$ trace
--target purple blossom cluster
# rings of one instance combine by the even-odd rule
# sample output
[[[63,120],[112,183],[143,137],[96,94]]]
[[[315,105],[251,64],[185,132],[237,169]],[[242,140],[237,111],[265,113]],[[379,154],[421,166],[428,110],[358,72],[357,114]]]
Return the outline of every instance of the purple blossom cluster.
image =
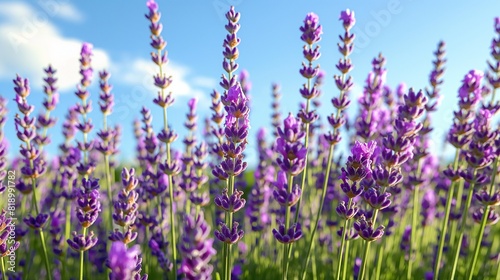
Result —
[[[215,88],[211,93],[210,116],[203,116],[204,97],[188,98],[185,117],[167,111],[174,103],[175,88],[167,67],[168,59],[158,3],[148,0],[146,4],[151,61],[157,69],[151,80],[156,92],[152,101],[158,108],[144,104],[133,124],[137,152],[132,163],[119,159],[122,126],[112,123],[115,98],[108,70],[98,72],[98,103],[102,124],[96,131],[90,117],[92,113],[93,44],[82,43],[79,60],[80,79],[76,88],[77,103],[64,110],[66,114],[61,122],[63,140],[54,156],[49,154],[59,103],[56,70],[51,64],[44,71],[40,114],[34,115],[35,106],[28,102],[31,92],[30,81],[17,75],[14,81],[16,115],[13,119],[20,152],[11,161],[8,157],[7,100],[0,95],[0,194],[8,197],[0,214],[0,262],[3,279],[74,279],[99,278],[140,280],[165,278],[172,279],[376,279],[492,279],[500,276],[498,230],[500,135],[497,116],[500,106],[495,94],[500,87],[500,17],[494,20],[495,37],[490,46],[491,58],[485,71],[471,70],[464,76],[458,89],[458,103],[443,151],[436,152],[432,139],[438,128],[433,121],[443,99],[446,46],[443,40],[437,44],[426,89],[408,88],[403,82],[394,88],[387,79],[386,58],[381,53],[371,61],[371,68],[360,90],[356,110],[349,110],[351,92],[356,91],[354,75],[355,12],[348,9],[340,12],[341,33],[336,48],[340,55],[333,79],[338,95],[329,97],[334,109],[323,118],[322,98],[327,93],[328,73],[319,67],[323,28],[316,13],[308,13],[299,29],[303,62],[298,74],[306,80],[298,89],[303,102],[283,120],[280,85],[272,83],[270,134],[261,126],[253,139],[250,134],[250,109],[262,109],[261,96],[256,92],[251,102],[250,72],[239,69],[241,15],[232,6],[226,14],[220,94]],[[182,141],[175,143],[179,136],[171,127],[184,124]],[[10,260],[18,270],[15,274],[5,266]],[[456,153],[452,162],[447,155],[450,146]],[[162,115],[159,122],[152,118],[158,110]],[[254,143],[255,154],[247,150]],[[218,225],[212,234],[210,223]]]
[[[211,279],[212,276],[213,266],[209,264],[211,259],[216,253],[212,245],[214,240],[209,238],[210,232],[210,227],[204,219],[203,213],[199,213],[196,217],[187,214],[184,227],[184,234],[182,240],[183,241],[180,248],[183,259],[179,271],[185,274],[186,279]]]

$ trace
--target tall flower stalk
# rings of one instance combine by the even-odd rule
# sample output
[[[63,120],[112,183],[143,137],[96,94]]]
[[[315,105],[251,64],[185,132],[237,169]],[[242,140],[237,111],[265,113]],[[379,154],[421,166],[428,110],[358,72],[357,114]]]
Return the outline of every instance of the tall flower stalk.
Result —
[[[473,131],[473,127],[471,122],[474,117],[474,109],[481,97],[482,90],[480,85],[483,75],[481,72],[472,70],[466,75],[462,81],[462,85],[459,91],[459,109],[454,112],[454,122],[448,134],[448,140],[456,149],[455,159],[453,165],[449,167],[442,173],[452,181],[450,188],[447,194],[444,217],[439,238],[439,245],[434,266],[434,280],[439,279],[443,252],[448,226],[449,219],[453,196],[455,188],[461,179],[461,171],[459,168],[460,152],[467,149],[468,145],[471,141]]]
[[[302,67],[299,71],[300,73],[307,81],[300,90],[300,93],[306,101],[305,107],[301,108],[297,115],[303,123],[305,135],[304,140],[304,146],[306,150],[309,148],[310,128],[319,117],[314,110],[310,111],[311,101],[319,96],[320,92],[318,88],[320,84],[312,84],[313,80],[317,77],[320,71],[319,65],[314,66],[313,62],[319,59],[321,55],[319,49],[319,45],[315,45],[321,40],[322,31],[322,27],[319,23],[319,17],[313,13],[308,13],[305,18],[303,24],[300,28],[301,34],[301,40],[306,43],[303,48],[303,55],[307,62],[307,63],[302,62]],[[305,165],[302,173],[300,189],[302,194],[305,187],[308,169],[308,159],[307,161],[308,154],[306,151],[305,160]],[[298,225],[301,201],[301,196],[300,196],[296,206],[294,223]],[[286,255],[287,260],[291,258],[293,250],[293,242],[287,246]],[[286,262],[286,267],[285,272],[288,272],[288,262]],[[291,188],[291,182],[289,182]]]
[[[475,194],[475,198],[482,204],[483,208],[476,211],[478,217],[481,217],[479,233],[478,234],[472,260],[469,267],[469,279],[472,279],[475,272],[475,268],[477,261],[485,228],[487,224],[493,224],[492,217],[499,216],[491,209],[494,207],[500,205],[500,190],[496,190],[497,177],[500,153],[500,141],[498,138],[498,129],[495,133],[497,137],[495,141],[495,158],[493,162],[493,166],[489,190],[485,189],[485,188]],[[500,17],[496,17],[494,23],[494,27],[497,37],[493,39],[491,46],[491,53],[494,59],[494,62],[488,62],[490,73],[487,77],[488,78],[488,82],[492,88],[492,96],[488,106],[482,106],[491,112],[491,114],[495,114],[498,110],[500,103],[494,99],[496,92],[500,86]],[[497,274],[497,280],[500,276],[500,274]],[[498,271],[500,272],[500,262]]]
[[[235,189],[235,177],[241,174],[247,168],[247,162],[245,162],[243,153],[246,147],[249,127],[249,109],[247,105],[248,101],[238,83],[236,86],[229,88],[228,92],[223,101],[227,113],[225,125],[225,133],[226,141],[222,146],[222,150],[223,158],[222,162],[213,169],[212,174],[219,179],[226,182],[228,187],[223,190],[221,195],[217,196],[214,201],[217,206],[226,212],[225,219],[225,223],[221,222],[219,225],[219,230],[215,230],[215,235],[220,241],[224,242],[224,279],[229,280],[231,277],[232,266],[231,261],[231,246],[243,238],[243,230],[238,229],[239,223],[233,220],[233,214],[244,207],[246,200],[242,198],[243,192]]]
[[[498,215],[494,211],[493,207],[500,205],[500,190],[496,190],[495,184],[498,166],[499,158],[499,149],[498,144],[499,140],[497,138],[496,149],[496,158],[493,164],[493,173],[489,189],[483,188],[480,192],[475,193],[475,197],[481,204],[483,208],[479,208],[476,212],[473,213],[473,217],[475,221],[480,223],[480,227],[477,236],[476,244],[474,248],[473,254],[473,258],[470,264],[468,271],[468,279],[471,280],[475,274],[475,268],[482,243],[482,241],[486,225],[491,225],[497,223],[500,219]]]
[[[44,71],[47,75],[44,79],[45,84],[44,87],[44,92],[46,95],[46,99],[42,102],[45,109],[45,114],[40,114],[37,119],[37,126],[42,129],[41,133],[37,133],[37,135],[34,140],[38,146],[42,153],[44,147],[50,143],[50,137],[47,136],[48,129],[52,127],[56,124],[56,119],[53,117],[51,117],[51,113],[55,108],[59,100],[59,93],[57,92],[57,88],[55,84],[57,82],[57,78],[55,76],[56,71],[50,64]]]
[[[83,230],[82,234],[77,234],[76,230],[73,233],[73,238],[67,240],[69,247],[80,254],[79,279],[83,280],[84,272],[84,253],[96,245],[98,239],[91,230],[87,235],[88,228],[94,224],[98,217],[101,208],[99,188],[99,180],[91,178],[90,179],[82,178],[81,184],[76,201],[77,203],[76,216]]]
[[[225,223],[219,223],[219,230],[215,231],[216,237],[224,243],[223,258],[224,273],[223,278],[229,280],[231,277],[232,266],[231,261],[231,253],[232,245],[238,241],[243,237],[243,231],[238,229],[238,223],[233,221],[233,212],[238,211],[229,205],[218,205],[228,197],[242,205],[239,208],[243,207],[245,200],[241,200],[242,191],[235,191],[235,177],[242,173],[246,169],[247,163],[243,161],[244,157],[243,152],[246,146],[249,127],[249,115],[248,98],[243,91],[238,82],[237,76],[233,74],[239,66],[236,60],[239,56],[238,46],[241,41],[237,34],[240,28],[240,13],[236,12],[232,5],[226,15],[227,23],[224,27],[228,33],[223,42],[223,68],[226,73],[222,75],[220,84],[223,88],[224,92],[221,97],[221,101],[226,111],[225,127],[224,129],[225,141],[219,138],[220,143],[216,148],[219,154],[222,158],[222,162],[214,168],[212,174],[221,180],[226,182],[226,187],[221,196],[215,198],[216,204],[226,212],[225,219]],[[233,237],[229,235],[231,232]]]
[[[307,80],[300,90],[300,93],[306,101],[305,109],[303,108],[299,111],[298,116],[301,120],[304,126],[304,131],[305,135],[304,140],[304,146],[307,151],[309,145],[309,126],[319,118],[315,111],[310,111],[311,100],[317,97],[320,91],[311,83],[319,73],[319,65],[314,66],[313,62],[319,59],[321,55],[319,51],[319,45],[315,45],[321,40],[322,31],[322,27],[319,23],[319,17],[313,13],[309,13],[304,20],[304,24],[300,27],[301,35],[301,40],[306,43],[304,46],[303,55],[307,62],[307,64],[303,62],[299,73]],[[307,175],[307,152],[306,154],[305,165],[303,170],[300,188],[303,192]],[[300,196],[296,208],[298,209],[295,213],[295,223],[297,223],[300,210],[301,199]]]
[[[483,109],[482,114],[477,116],[473,123],[464,123],[467,125],[468,135],[467,137],[469,142],[465,149],[465,159],[468,165],[468,169],[461,171],[460,175],[465,181],[469,183],[469,188],[467,198],[463,210],[457,242],[455,243],[453,264],[451,274],[452,280],[455,275],[463,239],[464,237],[468,213],[471,203],[474,191],[474,186],[481,183],[481,176],[478,176],[478,171],[486,167],[492,163],[494,155],[491,143],[493,140],[489,132],[489,111]],[[482,72],[476,70],[472,70],[463,78],[463,83],[459,91],[459,104],[472,118],[474,115],[474,108],[481,98],[482,90],[481,83],[484,76]]]
[[[343,112],[348,107],[350,102],[347,95],[353,85],[349,73],[353,68],[351,61],[348,57],[351,53],[353,49],[355,35],[350,33],[350,29],[355,25],[355,19],[354,12],[348,9],[341,12],[339,19],[342,21],[345,33],[339,37],[341,42],[338,45],[338,50],[343,56],[339,61],[336,66],[341,75],[335,75],[334,77],[337,87],[340,91],[340,96],[332,98],[332,103],[336,110],[336,114],[332,114],[328,117],[328,121],[332,129],[329,133],[323,136],[329,144],[327,163],[320,202],[316,218],[312,230],[308,249],[302,273],[302,279],[306,279],[307,269],[314,244],[315,235],[321,216],[328,186],[335,147],[341,140],[340,129],[345,123],[345,119]],[[342,262],[343,246],[344,240],[342,240],[342,245],[339,257],[337,272],[337,279],[340,279],[340,270]],[[343,228],[347,228],[346,224]]]
[[[341,200],[336,209],[337,214],[339,215],[344,222],[341,231],[342,233],[341,246],[339,254],[339,263],[337,269],[337,279],[340,279],[340,273],[342,266],[342,262],[344,262],[344,266],[347,266],[346,257],[344,261],[343,255],[348,236],[347,235],[350,230],[349,225],[349,221],[357,215],[359,208],[354,200],[363,193],[363,187],[361,184],[363,179],[371,174],[372,157],[376,147],[376,143],[372,141],[368,143],[362,143],[356,142],[351,150],[351,156],[348,157],[346,167],[342,169],[342,174],[341,176],[342,182],[340,186],[342,191],[347,197],[347,206],[345,200]],[[345,279],[345,275],[343,275],[341,279]]]
[[[82,117],[81,121],[76,126],[81,132],[83,135],[83,142],[77,141],[78,148],[83,154],[83,162],[80,162],[77,168],[79,174],[87,179],[92,174],[95,169],[95,164],[89,157],[89,153],[93,150],[94,142],[88,139],[89,135],[93,128],[92,121],[88,118],[88,114],[92,111],[92,103],[90,99],[90,94],[87,88],[90,86],[93,73],[93,70],[91,66],[91,58],[93,54],[93,45],[88,43],[83,43],[80,55],[80,69],[81,79],[80,83],[77,87],[76,96],[81,100],[76,109]]]
[[[299,186],[293,184],[293,179],[297,176],[304,170],[306,163],[307,148],[305,148],[302,141],[306,134],[302,129],[302,123],[290,113],[284,121],[283,129],[278,128],[278,137],[276,141],[275,150],[281,155],[277,159],[277,163],[281,170],[278,174],[277,180],[275,184],[276,187],[273,193],[275,200],[283,207],[285,207],[285,215],[280,220],[278,229],[273,229],[273,233],[277,241],[284,244],[282,269],[283,267],[283,279],[287,279],[289,256],[289,250],[291,250],[291,244],[296,241],[302,236],[301,225],[297,222],[290,227],[290,218],[291,207],[297,204],[302,192]]]
[[[109,222],[112,229],[113,223],[112,212],[112,181],[110,169],[110,157],[115,151],[115,146],[113,142],[113,139],[115,132],[112,128],[108,127],[108,117],[112,112],[114,104],[114,95],[111,93],[112,87],[108,82],[110,75],[105,69],[104,71],[99,72],[101,92],[99,96],[100,100],[99,105],[101,112],[103,115],[103,128],[97,133],[101,140],[97,145],[96,149],[103,154],[106,180],[106,188],[109,204],[109,214],[110,212]]]
[[[425,107],[425,116],[423,122],[423,126],[419,133],[419,137],[415,143],[414,157],[407,164],[411,169],[415,170],[414,174],[409,176],[409,190],[412,191],[413,201],[411,211],[412,217],[408,263],[407,268],[407,279],[411,279],[412,275],[414,261],[418,260],[418,250],[416,250],[418,245],[417,222],[417,218],[419,214],[420,197],[419,192],[421,187],[424,182],[424,178],[422,178],[422,170],[424,162],[429,155],[428,147],[429,133],[433,130],[431,126],[431,114],[437,110],[441,100],[440,90],[440,86],[443,82],[442,77],[444,73],[444,66],[446,61],[445,57],[445,42],[439,42],[437,50],[434,52],[435,60],[433,61],[434,67],[429,77],[429,81],[431,86],[431,90],[425,89],[428,101]]]
[[[158,67],[159,72],[154,77],[154,83],[158,90],[158,94],[154,101],[154,103],[161,107],[163,112],[163,128],[158,137],[166,145],[166,153],[165,164],[170,166],[172,162],[171,149],[171,143],[177,138],[175,132],[168,126],[167,112],[167,108],[173,104],[174,100],[171,92],[167,94],[166,92],[172,81],[172,76],[167,76],[164,72],[164,67],[168,61],[167,54],[164,50],[166,46],[166,41],[162,38],[161,33],[163,27],[160,21],[161,15],[158,10],[158,4],[153,0],[148,0],[147,5],[149,12],[145,17],[151,22],[149,27],[151,34],[151,45],[155,51],[151,53],[152,60]],[[177,273],[177,248],[176,229],[174,205],[174,186],[172,174],[166,174],[168,178],[169,194],[170,239],[172,249],[172,257],[173,269],[172,276],[175,280]],[[163,212],[161,208],[161,201],[158,200],[159,215]]]
[[[389,189],[394,187],[402,181],[401,165],[413,157],[413,148],[419,132],[424,126],[416,120],[423,115],[427,101],[427,97],[420,90],[417,94],[411,88],[408,93],[404,95],[404,102],[398,108],[398,117],[395,121],[394,126],[395,132],[386,134],[382,141],[383,145],[380,152],[380,161],[374,169],[372,174],[373,178],[368,177],[363,181],[365,190],[364,199],[373,210],[373,214],[370,221],[366,221],[362,216],[354,225],[357,232],[365,241],[365,245],[359,279],[363,280],[365,275],[369,255],[370,245],[373,241],[382,237],[384,227],[382,226],[375,229],[378,213],[391,204]],[[381,235],[374,238],[376,232]]]
[[[14,90],[16,92],[15,101],[19,110],[23,116],[16,115],[15,120],[15,125],[18,139],[23,143],[20,148],[20,152],[23,158],[24,166],[20,169],[24,178],[30,181],[32,194],[31,211],[34,212],[35,216],[30,215],[24,219],[25,223],[36,231],[39,235],[44,254],[44,261],[47,275],[49,279],[52,279],[52,273],[49,262],[48,255],[43,229],[43,227],[48,218],[47,214],[41,213],[38,207],[37,192],[37,180],[46,170],[46,163],[41,155],[41,151],[35,146],[34,139],[37,135],[35,127],[35,118],[30,116],[34,109],[34,106],[28,104],[27,98],[30,94],[29,81],[18,76],[13,81],[15,85]]]

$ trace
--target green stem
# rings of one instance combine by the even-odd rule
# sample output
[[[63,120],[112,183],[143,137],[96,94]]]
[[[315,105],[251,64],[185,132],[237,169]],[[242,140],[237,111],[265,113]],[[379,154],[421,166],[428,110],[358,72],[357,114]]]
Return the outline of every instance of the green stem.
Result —
[[[345,243],[345,249],[343,265],[342,274],[342,279],[346,279],[347,271],[347,266],[346,264],[348,263],[350,250],[350,240],[346,240]],[[348,224],[349,226],[349,223]]]
[[[490,207],[491,206],[487,205],[484,207],[484,211],[480,226],[480,228],[478,236],[478,240],[476,241],[476,245],[474,250],[473,259],[470,266],[468,271],[469,275],[468,279],[471,280],[474,274],[474,272],[481,245],[482,240],[487,221],[488,216],[490,209]],[[490,186],[489,193],[490,197],[494,194],[496,178],[499,158],[497,157],[494,162],[493,167],[493,172]]]
[[[2,273],[3,278],[1,279],[8,279],[6,275],[6,270],[5,266],[4,257],[1,257]]]
[[[40,228],[39,233],[44,253],[44,257],[45,267],[47,271],[47,275],[49,280],[52,280],[52,274],[50,268],[47,251],[44,235],[42,230]]]
[[[439,273],[442,255],[444,246],[448,223],[452,200],[453,196],[454,188],[455,183],[452,183],[448,192],[446,204],[444,217],[441,229],[439,240],[439,246],[436,260],[434,270],[434,280],[439,280]],[[456,148],[456,152],[454,162],[454,170],[457,170],[460,150]]]
[[[145,274],[149,275],[150,265],[149,261],[148,260],[148,254],[149,248],[147,239],[148,240],[149,232],[149,226],[146,225],[145,228],[145,237],[146,243],[144,247],[144,256],[145,270]]]
[[[418,205],[418,187],[415,187],[413,194],[413,201],[412,222],[411,234],[410,238],[411,240],[410,243],[410,249],[408,261],[407,272],[407,279],[411,279],[413,259],[413,252],[415,251],[416,254],[415,245],[417,238],[416,239],[417,231],[417,221],[418,211],[417,213]],[[415,258],[416,260],[416,255]]]
[[[340,279],[340,274],[343,261],[344,248],[346,243],[346,237],[348,229],[348,224],[349,220],[345,218],[344,223],[343,231],[342,233],[341,246],[338,258],[337,267],[337,272],[336,276],[338,276],[334,279]],[[349,198],[348,205],[347,209],[350,209],[352,202],[352,198]]]
[[[451,279],[454,279],[458,262],[462,242],[465,232],[466,223],[467,219],[468,213],[472,199],[476,177],[477,170],[478,169],[474,168],[472,177],[472,181],[469,186],[469,189],[466,204],[463,211],[462,216],[462,220],[461,220],[459,236],[456,244],[455,245],[455,253],[453,265],[451,275]]]
[[[224,243],[224,255],[226,256],[224,259],[224,279],[226,280],[230,280],[230,276],[229,261],[229,245],[228,243]]]
[[[228,244],[227,249],[227,256],[226,254],[227,262],[227,280],[231,280],[232,265],[231,261],[232,257],[231,253],[232,249],[232,244]],[[229,195],[231,196],[234,192],[234,185],[235,177],[233,176],[229,176]],[[229,212],[228,215],[228,224],[229,228],[232,228],[233,222],[233,212]]]
[[[384,253],[384,248],[381,243],[378,244],[377,253],[377,263],[375,276],[375,280],[379,280],[380,278],[382,265],[382,261]]]
[[[305,280],[306,275],[307,273],[307,269],[310,259],[312,249],[314,246],[314,240],[318,225],[320,220],[326,194],[330,173],[331,166],[333,155],[334,145],[330,145],[326,171],[325,176],[319,208],[317,214],[313,229],[312,230],[311,236],[307,253],[306,258],[305,264],[302,271],[302,279]]]
[[[365,241],[365,247],[362,260],[362,263],[358,280],[364,280],[364,278],[366,271],[366,264],[368,260],[368,258],[370,247],[371,242],[367,241]]]
[[[461,209],[461,206],[463,198],[464,185],[464,181],[463,180],[458,183],[458,186],[456,196],[456,200],[455,208],[457,209]],[[456,235],[458,231],[457,229],[458,225],[458,221],[453,220],[449,223],[451,223],[450,239],[450,248],[454,248],[455,245]]]
[[[84,255],[85,251],[81,250],[80,253],[80,275],[79,279],[82,280],[83,280],[84,270]],[[83,235],[85,238],[87,229],[85,228],[83,228]]]
[[[497,269],[496,276],[496,280],[500,280],[500,256],[497,256]]]
[[[407,273],[407,279],[411,279],[413,260],[412,256],[415,250],[415,261],[417,258],[417,250],[415,249],[417,244],[417,222],[419,207],[419,185],[415,185],[413,193],[413,199],[412,220],[412,224],[410,240],[410,251],[408,260]],[[417,166],[416,177],[420,176],[421,166],[421,160],[419,160]]]
[[[485,227],[488,219],[488,215],[490,210],[490,206],[485,206],[485,208],[483,216],[481,221],[480,228],[478,236],[478,240],[476,241],[476,245],[474,250],[473,259],[471,263],[468,271],[468,275],[467,279],[472,280],[478,256],[480,251],[482,239],[484,234]]]
[[[168,176],[170,189],[169,193],[169,197],[170,223],[171,227],[170,228],[170,234],[172,246],[172,252],[173,270],[173,274],[174,278],[171,279],[176,279],[177,273],[177,254],[176,237],[175,216],[174,208],[173,206],[174,202],[173,193],[173,191],[174,193],[172,176]],[[170,150],[169,147],[168,150]]]
[[[109,217],[110,221],[109,222],[110,226],[110,230],[113,231],[113,220],[112,216],[113,210],[113,204],[111,186],[111,178],[109,160],[109,155],[105,155],[105,169],[106,177],[107,193],[109,204]]]
[[[47,250],[43,233],[43,231],[40,227],[39,232],[39,234],[41,241],[44,254],[44,260],[45,266],[49,280],[53,279],[52,278],[50,267],[49,263]],[[35,186],[35,179],[32,179],[33,193],[33,199],[32,201],[35,206],[36,215],[38,216],[39,214],[39,210],[37,204],[37,198]]]
[[[292,247],[291,247],[293,243],[289,243],[291,244],[284,244],[284,265],[283,276],[283,280],[287,280],[288,271],[288,267],[289,267],[288,263],[291,256]],[[288,196],[287,198],[286,204],[285,221],[285,230],[288,230],[290,226],[290,214],[291,208],[288,204]],[[293,182],[293,178],[294,178],[290,173],[288,178],[287,185],[287,193],[290,194],[292,190]],[[296,211],[298,212],[298,208],[297,207]],[[302,174],[305,176],[305,173]],[[305,179],[305,177],[302,178]]]

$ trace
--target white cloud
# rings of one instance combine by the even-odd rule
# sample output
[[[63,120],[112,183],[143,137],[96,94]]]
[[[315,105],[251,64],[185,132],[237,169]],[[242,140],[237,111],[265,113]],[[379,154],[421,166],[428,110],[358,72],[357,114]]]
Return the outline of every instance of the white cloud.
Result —
[[[34,86],[41,86],[44,74],[43,69],[50,64],[57,70],[58,86],[61,91],[74,89],[79,82],[79,57],[82,41],[76,38],[65,38],[51,21],[52,17],[58,17],[68,20],[76,20],[84,18],[76,9],[64,0],[41,0],[36,2],[37,6],[31,6],[22,2],[14,2],[0,3],[0,45],[2,49],[0,53],[0,79],[13,79],[16,73],[29,79]],[[105,50],[94,47],[94,55],[92,61],[92,65],[95,70],[95,81],[97,77],[97,70],[108,69],[112,75],[112,83],[129,85],[129,92],[123,92],[122,98],[139,102],[151,99],[157,91],[153,84],[153,75],[158,72],[157,66],[149,59],[135,58],[117,61],[113,61]],[[205,99],[216,84],[216,80],[206,77],[193,75],[188,67],[170,61],[164,70],[167,75],[172,75],[173,81],[169,89],[176,96],[193,96]]]
[[[71,21],[77,22],[81,22],[84,18],[82,14],[72,5],[68,3],[61,3],[57,11],[57,15],[64,19]]]
[[[61,90],[73,88],[80,80],[78,59],[82,42],[77,39],[63,37],[55,26],[50,22],[51,14],[47,12],[40,6],[31,6],[24,3],[9,2],[0,4],[0,16],[7,19],[0,24],[0,45],[4,46],[0,54],[0,78],[13,78],[16,73],[29,78],[32,84],[41,85],[43,76],[43,69],[51,63],[57,71],[58,85]],[[97,48],[94,50],[93,65],[94,69],[108,68],[110,64],[110,59],[104,50]],[[74,18],[80,15],[69,3],[62,3],[51,15],[65,18],[69,17]]]
[[[211,89],[216,88],[218,84],[216,80],[212,78],[204,77],[196,77],[192,79],[192,83],[197,86],[203,87],[204,88]]]

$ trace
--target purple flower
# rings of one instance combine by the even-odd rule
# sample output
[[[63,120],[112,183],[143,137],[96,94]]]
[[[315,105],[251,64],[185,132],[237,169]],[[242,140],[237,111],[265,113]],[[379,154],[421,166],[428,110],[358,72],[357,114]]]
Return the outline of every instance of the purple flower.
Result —
[[[212,274],[213,268],[210,264],[210,260],[216,253],[213,247],[213,239],[209,239],[210,232],[210,228],[204,219],[203,211],[195,218],[190,215],[185,215],[184,232],[182,239],[182,243],[180,249],[183,258],[179,271],[184,273],[187,279],[209,279]]]
[[[474,194],[475,198],[482,204],[486,206],[496,206],[500,205],[500,191],[494,192],[491,196],[486,190],[482,189],[484,190],[479,191]]]
[[[25,222],[30,228],[37,230],[42,230],[49,218],[49,215],[41,213],[35,217],[33,217],[30,215],[22,220]]]
[[[81,187],[80,192],[77,199],[77,204],[76,215],[82,227],[87,228],[89,227],[97,220],[99,212],[101,212],[101,208],[99,188],[99,180],[92,178],[89,179],[83,178]]]
[[[281,205],[286,207],[290,207],[295,205],[298,201],[301,195],[301,190],[298,184],[294,185],[289,194],[288,189],[288,184],[285,172],[281,171],[278,174],[277,180],[275,183],[275,188],[273,192],[274,199]]]
[[[486,224],[488,225],[492,225],[497,223],[500,219],[500,215],[499,215],[492,209],[490,209],[488,213],[488,215],[486,219]],[[484,216],[484,208],[480,208],[473,212],[472,217],[475,222],[479,224],[481,223]]]
[[[341,11],[341,13],[339,19],[340,20],[343,22],[343,25],[346,31],[348,31],[354,26],[356,22],[355,15],[354,11],[349,10],[351,9],[346,9],[345,11]]]
[[[222,223],[219,224],[219,230],[215,230],[213,234],[217,237],[216,238],[225,243],[229,244],[233,244],[237,242],[243,238],[244,232],[244,231],[238,229],[239,223],[235,222],[234,222],[232,227],[233,228],[229,229],[226,224]]]
[[[311,45],[320,41],[322,32],[322,27],[319,23],[319,18],[316,14],[312,13],[308,13],[305,19],[304,20],[304,25],[300,27],[300,31],[302,32],[301,39],[303,41],[310,45]]]
[[[71,248],[76,251],[86,251],[93,247],[94,247],[98,240],[98,238],[94,235],[93,231],[89,231],[91,232],[86,236],[82,234],[78,234],[75,232],[73,232],[73,238],[71,239],[67,239],[67,242],[70,247]]]
[[[246,202],[246,200],[242,198],[243,192],[241,191],[235,190],[233,194],[229,196],[228,197],[227,189],[224,189],[221,196],[217,196],[214,200],[215,204],[220,208],[227,212],[236,212],[243,208]]]
[[[367,143],[363,143],[356,141],[354,145],[351,149],[352,156],[354,161],[361,161],[366,159],[370,159],[375,151],[375,150],[377,146],[375,141],[371,141]]]
[[[376,229],[374,229],[372,224],[371,223],[371,222],[366,221],[366,219],[364,215],[362,215],[353,225],[354,228],[358,233],[360,237],[369,242],[380,239],[383,236],[385,227],[382,225],[380,226]]]
[[[391,200],[388,198],[392,195],[391,194],[386,192],[382,193],[381,192],[381,191],[374,188],[370,188],[364,192],[363,196],[365,200],[373,209],[377,209],[381,210],[386,208],[391,205]]]
[[[285,225],[286,224],[280,223],[279,228],[272,231],[274,236],[278,242],[287,244],[295,242],[301,238],[302,236],[301,226],[300,223],[293,224],[288,230],[286,230]]]
[[[348,209],[344,201],[341,201],[337,207],[336,210],[337,214],[342,218],[347,220],[352,218],[357,215],[358,211],[359,211],[359,207],[356,206],[356,203],[352,203],[351,207]]]
[[[111,272],[109,276],[109,280],[130,280],[135,279],[135,270],[140,253],[140,248],[138,244],[128,249],[124,243],[120,242],[113,242],[110,249],[108,256],[108,260],[107,265],[110,268]]]

